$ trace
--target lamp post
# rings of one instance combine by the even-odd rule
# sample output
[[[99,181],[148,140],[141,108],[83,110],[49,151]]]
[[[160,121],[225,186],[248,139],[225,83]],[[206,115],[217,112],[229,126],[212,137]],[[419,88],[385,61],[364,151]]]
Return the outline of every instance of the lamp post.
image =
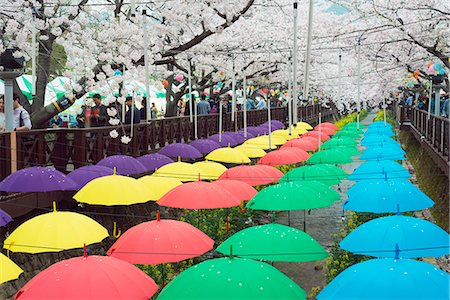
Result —
[[[313,10],[314,2],[313,0],[309,0],[309,5],[308,24],[307,41],[306,50],[305,65],[304,86],[304,97],[306,101],[308,101],[309,95],[309,76],[310,64],[311,44],[312,36],[313,14]]]
[[[296,124],[298,121],[298,115],[297,102],[298,96],[297,91],[298,93],[297,80],[297,62],[298,58],[297,57],[298,47],[297,34],[298,28],[297,24],[298,20],[298,1],[294,1],[293,5],[294,11],[294,24],[293,51],[293,86],[292,88],[293,92],[292,97],[293,121]]]

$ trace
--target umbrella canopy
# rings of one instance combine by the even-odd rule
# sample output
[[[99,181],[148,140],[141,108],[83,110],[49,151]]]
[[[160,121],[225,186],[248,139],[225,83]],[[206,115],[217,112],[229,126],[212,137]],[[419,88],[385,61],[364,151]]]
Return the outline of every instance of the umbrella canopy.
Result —
[[[219,258],[205,261],[187,269],[180,274],[165,287],[157,298],[158,300],[173,299],[265,299],[269,300],[278,299],[306,299],[306,293],[295,283],[285,275],[273,267],[265,263],[255,261],[250,259],[232,258]]]
[[[318,127],[322,127],[329,128],[335,131],[338,131],[339,130],[338,126],[335,125],[335,124],[328,122],[325,122],[321,123],[322,124],[316,126],[316,128]]]
[[[333,138],[327,141],[322,144],[322,148],[330,148],[334,147],[351,146],[355,146],[359,143],[352,138],[346,137],[342,137],[338,138]]]
[[[325,134],[329,136],[331,136],[335,134],[336,132],[337,131],[333,129],[328,127],[320,126],[316,126],[313,132],[319,132],[320,129],[321,134]]]
[[[108,255],[128,262],[132,264],[150,264],[173,263],[201,255],[213,248],[214,241],[201,231],[189,224],[184,222],[173,220],[160,220],[159,215],[157,220],[141,223],[127,230],[111,247],[107,252]]]
[[[239,144],[243,143],[245,140],[244,136],[241,134],[237,132],[224,132],[223,135],[226,135],[231,137]]]
[[[108,167],[112,169],[116,168],[116,173],[120,175],[130,175],[144,173],[148,171],[145,166],[136,159],[130,156],[124,155],[112,155],[114,156],[109,156],[99,161],[96,165]]]
[[[257,194],[257,190],[255,189],[250,185],[242,181],[238,180],[217,180],[211,183],[218,185],[227,190],[231,193],[238,199],[242,201],[247,201],[251,199]]]
[[[19,275],[24,271],[6,256],[1,253],[0,254],[0,285],[3,283],[8,281],[18,279]]]
[[[332,205],[334,201],[341,199],[339,193],[318,182],[313,181],[303,182],[297,181],[295,182],[287,182],[267,187],[262,190],[250,201],[248,203],[246,207],[250,209],[259,210],[282,211],[311,209],[325,207]]]
[[[210,136],[209,135],[208,140],[216,141],[214,142],[218,143],[221,147],[225,147],[229,146],[233,147],[239,144],[239,142],[235,140],[232,136],[228,135],[222,134],[219,142],[219,134],[215,134]]]
[[[269,148],[269,140],[267,135],[263,135],[253,138],[249,139],[243,143],[245,144],[243,145],[250,145],[258,147],[262,149],[262,150],[266,150],[277,149],[277,148],[276,144],[273,143],[271,138],[271,143]],[[285,139],[282,140],[286,141]]]
[[[362,124],[363,123],[353,122],[349,122],[351,123],[347,123],[343,128],[350,128],[354,129],[358,128],[362,129],[366,128],[366,125]],[[374,123],[376,123],[375,121]]]
[[[309,158],[309,154],[305,151],[297,148],[291,148],[292,150],[286,150],[290,148],[286,148],[285,150],[276,150],[268,153],[258,161],[258,164],[273,166],[278,166],[298,163],[306,160]]]
[[[348,137],[356,139],[359,139],[363,132],[362,130],[354,129],[343,129],[335,134],[334,136],[335,138]]]
[[[375,128],[385,127],[392,128],[392,125],[388,123],[384,124],[384,121],[376,121],[372,123],[367,127],[370,128],[377,127]]]
[[[151,154],[147,154],[137,158],[138,161],[143,164],[148,171],[154,171],[167,164],[174,162],[172,159],[164,155],[158,153],[155,153]]]
[[[298,128],[302,128],[308,130],[312,130],[313,128],[309,123],[303,122],[297,122],[296,127]]]
[[[298,139],[294,139],[290,140],[283,145],[280,149],[291,148],[298,148],[305,151],[313,151],[317,150],[318,146],[318,140],[312,141],[308,139],[300,138],[296,138]]]
[[[223,147],[225,148],[220,148],[215,150],[208,154],[205,158],[208,160],[226,163],[240,164],[243,163],[249,163],[251,162],[249,158],[242,152],[233,148],[227,147]]]
[[[364,146],[369,146],[378,143],[383,143],[388,144],[393,143],[397,143],[395,140],[387,136],[379,135],[372,135],[368,136],[365,136],[361,141],[361,145]]]
[[[264,150],[259,147],[251,145],[245,144],[237,146],[234,149],[238,150],[244,153],[247,157],[252,158],[258,158],[263,157],[266,153]]]
[[[221,148],[221,145],[216,142],[212,140],[206,139],[199,139],[191,142],[190,145],[197,149],[200,153],[204,155],[209,153],[217,149]]]
[[[341,164],[350,163],[353,161],[348,153],[344,152],[345,151],[338,150],[332,149],[334,150],[326,150],[314,153],[307,161],[308,164]]]
[[[365,133],[364,136],[379,135],[387,136],[390,137],[395,136],[395,134],[390,127],[369,127]]]
[[[283,175],[282,171],[276,170],[280,173],[274,174],[268,173],[267,169],[260,168],[259,166],[237,166],[229,169],[220,176],[219,179],[224,180],[228,179],[239,180],[244,182],[252,186],[256,186],[261,185],[272,183],[278,181]]]
[[[279,136],[287,140],[295,139],[298,138],[298,134],[294,131],[290,134],[288,129],[279,129],[274,131],[270,134],[273,136]]]
[[[96,178],[111,175],[113,174],[113,170],[108,167],[97,165],[90,165],[88,166],[84,166],[76,169],[70,172],[67,176],[76,183],[77,190],[81,189],[84,186],[89,182]]]
[[[255,137],[257,136],[255,135],[252,133],[250,133],[247,129],[247,137],[244,136],[244,129],[242,129],[237,132],[238,133],[243,137],[244,137],[244,140]]]
[[[431,264],[414,260],[405,259],[380,258],[382,259],[374,259],[353,265],[342,272],[320,292],[316,299],[343,299],[416,299],[449,299],[449,282],[450,278],[449,274],[437,268]]]
[[[302,135],[302,137],[312,137],[319,138],[319,132],[317,131],[310,131]],[[321,133],[320,138],[320,139],[322,142],[326,141],[330,139],[330,136],[324,133]]]
[[[284,123],[278,120],[272,119],[271,121],[270,119],[271,125],[281,128],[284,128],[285,127]],[[263,125],[266,124],[270,123],[268,122],[270,121],[265,121],[267,122],[263,123]]]
[[[179,180],[174,178],[168,177],[163,177],[151,176],[147,175],[142,177],[138,179],[138,181],[147,187],[152,190],[152,191],[155,195],[155,199],[151,199],[154,200],[158,200],[165,194],[174,188],[182,184],[183,183]]]
[[[411,174],[400,164],[396,162],[388,160],[383,160],[379,161],[369,161],[362,164],[357,168],[353,172],[348,178],[350,180],[356,180],[354,181],[363,180],[369,180],[367,179],[375,180],[379,180],[405,178],[411,178]]]
[[[15,297],[16,300],[39,299],[58,299],[62,300],[67,299],[120,299],[127,300],[150,299],[153,294],[157,291],[158,287],[151,278],[136,267],[126,262],[112,257],[104,256],[82,256],[64,260],[54,264],[37,275],[18,291]]]
[[[400,149],[387,146],[385,147],[370,147],[365,150],[362,154],[360,158],[362,160],[407,160],[404,156],[405,152],[404,150],[400,148]]]
[[[341,173],[337,173],[327,169],[324,165],[314,165],[312,166],[303,166],[292,170],[288,172],[280,179],[280,183],[282,182],[297,181],[317,181],[328,186],[337,184],[341,183],[339,182],[347,176]]]
[[[79,202],[94,205],[103,205],[107,206],[122,205],[128,205],[147,202],[151,200],[156,200],[157,198],[156,194],[149,188],[141,182],[133,178],[114,174],[115,175],[106,176],[95,179],[90,182],[75,194],[73,198]]]
[[[17,228],[5,239],[3,247],[10,251],[17,252],[32,253],[57,252],[70,249],[79,248],[84,244],[91,244],[100,242],[109,235],[106,229],[94,220],[84,215],[72,212],[64,212],[56,211],[56,205],[54,202],[54,211],[49,213],[43,214],[30,219],[23,223]]]
[[[327,251],[316,241],[310,236],[304,232],[284,225],[274,223],[247,228],[236,233],[221,244],[216,251],[228,256],[231,248],[233,254],[240,257],[249,258],[260,260],[284,262],[304,262],[308,261],[321,260],[329,256]]]
[[[344,205],[345,209],[361,212],[384,213],[393,213],[420,210],[433,206],[434,202],[418,188],[407,180],[403,179],[389,179],[391,180],[363,181],[358,183],[347,191],[348,198]]]
[[[374,219],[359,226],[340,242],[340,248],[358,254],[379,257],[404,258],[433,257],[440,257],[450,253],[449,245],[450,235],[438,226],[428,221],[406,216],[398,215]]]
[[[184,162],[179,161],[162,166],[161,168],[156,170],[153,176],[162,177],[167,177],[174,178],[183,182],[194,181],[198,180],[199,174],[201,174],[201,170],[195,166]]]
[[[252,127],[247,127],[247,131],[255,136],[263,135],[265,134],[265,130],[257,126],[250,126]]]
[[[78,185],[64,174],[53,168],[47,167],[31,167],[29,168],[21,169],[11,174],[0,183],[0,191],[9,192],[46,192],[53,191],[76,190]]]
[[[9,214],[4,211],[5,210],[0,209],[0,227],[2,227],[4,226],[13,220]]]
[[[215,184],[201,181],[194,182],[190,182],[174,188],[162,197],[157,203],[162,206],[190,209],[209,209],[233,207],[240,205],[241,201],[238,199],[231,193],[227,190]]]
[[[176,158],[178,157],[182,159],[194,160],[202,157],[203,155],[194,147],[188,144],[178,143],[172,143],[174,144],[169,144],[163,147],[158,153],[165,155],[169,157]]]
[[[201,179],[206,180],[215,180],[219,178],[227,169],[225,166],[219,163],[210,161],[200,161],[202,162],[197,162],[193,164],[193,165],[201,170]]]

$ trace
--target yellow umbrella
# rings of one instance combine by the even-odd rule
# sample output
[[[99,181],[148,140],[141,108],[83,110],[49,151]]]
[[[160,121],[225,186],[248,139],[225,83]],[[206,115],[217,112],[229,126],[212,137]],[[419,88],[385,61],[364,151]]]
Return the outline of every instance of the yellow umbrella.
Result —
[[[311,125],[305,122],[299,122],[296,124],[297,128],[302,128],[307,130],[311,130],[314,128]]]
[[[160,168],[156,170],[153,176],[160,177],[165,177],[174,178],[179,180],[183,182],[196,181],[198,180],[198,177],[201,172],[201,170],[197,167],[188,163],[178,161],[165,165]]]
[[[181,181],[175,178],[167,177],[163,177],[151,176],[147,175],[142,177],[137,180],[142,183],[151,189],[156,196],[156,200],[158,200],[164,195],[171,190],[177,186],[181,185],[182,183]]]
[[[215,180],[221,176],[227,169],[226,167],[219,163],[210,161],[200,161],[202,162],[197,162],[193,164],[195,166],[201,170],[201,179],[210,180]]]
[[[223,147],[225,148],[220,148],[213,151],[208,154],[205,158],[209,160],[226,163],[232,163],[236,164],[245,163],[249,163],[251,162],[248,156],[247,156],[243,153],[240,151],[233,148],[227,147]]]
[[[244,145],[240,145],[233,148],[242,152],[247,156],[250,158],[258,158],[263,157],[266,153],[264,150],[259,147],[253,145],[247,144],[242,144]]]
[[[309,131],[303,127],[294,127],[293,125],[292,130],[292,132],[300,136],[301,135],[302,135],[307,132]]]
[[[59,252],[59,251],[83,247],[83,244],[91,244],[100,242],[108,236],[108,231],[102,226],[94,220],[84,215],[73,212],[64,212],[56,211],[56,205],[54,201],[53,208],[53,212],[40,215],[26,221],[17,228],[8,236],[4,242],[4,249],[15,252],[31,253],[31,254],[47,252]]]
[[[247,140],[244,144],[248,144],[257,146],[265,150],[269,150],[269,137],[268,135],[264,135]],[[277,144],[278,145],[282,145],[288,141],[284,138],[280,136],[275,135],[271,135],[271,149],[276,149]]]
[[[95,205],[103,205],[107,206],[122,205],[128,205],[147,202],[151,200],[156,200],[157,198],[156,194],[149,188],[137,180],[131,177],[124,176],[113,174],[115,175],[106,176],[94,179],[84,186],[73,198],[80,202]]]
[[[286,139],[286,140],[290,140],[293,139],[298,138],[298,134],[293,130],[291,135],[289,134],[289,130],[284,129],[280,129],[271,133],[272,136],[280,137]]]
[[[18,279],[19,275],[24,271],[6,256],[1,253],[0,254],[0,284],[1,284],[8,281]]]

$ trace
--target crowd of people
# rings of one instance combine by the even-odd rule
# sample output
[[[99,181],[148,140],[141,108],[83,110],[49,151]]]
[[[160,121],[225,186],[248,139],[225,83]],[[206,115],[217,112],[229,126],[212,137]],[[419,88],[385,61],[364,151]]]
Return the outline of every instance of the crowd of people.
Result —
[[[13,131],[26,131],[31,129],[32,125],[30,115],[20,103],[20,98],[17,94],[13,94]],[[0,94],[0,132],[4,132],[6,129],[6,123],[4,111],[4,96]]]
[[[399,104],[410,107],[415,107],[418,109],[428,111],[429,108],[432,114],[434,114],[436,110],[436,95],[432,93],[431,102],[429,99],[428,95],[420,94],[416,98],[414,94],[410,94],[406,93],[400,100]],[[441,97],[439,103],[439,115],[445,117],[449,117],[449,109],[450,103],[449,92],[440,95]]]

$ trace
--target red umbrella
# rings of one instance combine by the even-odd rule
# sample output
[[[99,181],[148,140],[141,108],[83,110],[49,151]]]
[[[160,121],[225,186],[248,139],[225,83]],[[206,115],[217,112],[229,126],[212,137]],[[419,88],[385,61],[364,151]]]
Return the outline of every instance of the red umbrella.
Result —
[[[306,151],[315,151],[318,147],[317,139],[315,139],[315,142],[311,140],[308,138],[296,138],[298,139],[294,139],[290,140],[283,145],[280,149],[293,148],[297,148]]]
[[[252,186],[256,186],[271,183],[276,181],[284,175],[280,172],[282,176],[278,177],[273,174],[267,172],[267,169],[261,168],[259,167],[264,165],[248,166],[241,165],[243,166],[239,166],[233,167],[224,172],[219,178],[219,180],[226,180],[230,179],[242,181]]]
[[[190,209],[210,209],[231,207],[240,205],[241,201],[238,199],[231,193],[227,190],[217,185],[211,183],[200,181],[191,182],[180,185],[174,188],[164,195],[157,203],[162,206]]]
[[[289,151],[302,158],[302,161],[307,160],[310,156],[310,154],[304,150],[299,148],[292,147],[288,147],[283,149],[280,148],[281,151]]]
[[[88,256],[86,255],[65,260],[54,264],[37,275],[33,278],[23,287],[18,292],[15,297],[16,300],[39,299],[56,299],[60,300],[71,299],[75,300],[80,299],[122,299],[126,300],[139,299],[150,299],[154,293],[159,289],[151,278],[136,267],[126,262],[112,257],[104,256]]]
[[[184,222],[173,220],[160,220],[158,211],[158,216],[157,220],[142,223],[131,228],[124,233],[111,247],[107,253],[108,255],[128,262],[132,264],[157,264],[173,262],[178,262],[183,260],[201,255],[213,248],[214,241],[201,231],[189,224]]]
[[[302,137],[313,137],[318,138],[319,134],[319,132],[317,131],[309,131],[302,135]],[[329,140],[330,138],[327,134],[323,133],[321,133],[321,140],[322,142],[325,141]]]
[[[274,167],[266,165],[256,165],[253,167],[258,168],[264,171],[269,175],[272,180],[270,183],[272,183],[277,181],[281,178],[282,178],[284,174],[281,171]]]
[[[340,129],[334,124],[329,122],[324,122],[319,125],[317,126],[326,127],[327,127],[336,131]]]
[[[322,126],[316,126],[314,130],[318,132],[320,128],[322,134],[331,135],[333,135],[337,132],[333,129],[328,127]]]
[[[278,166],[297,163],[307,160],[309,158],[309,154],[305,151],[297,148],[290,148],[294,150],[278,150],[270,152],[265,155],[260,159],[259,158],[258,164],[273,166]]]
[[[257,190],[252,187],[252,186],[243,181],[237,180],[217,180],[213,182],[212,183],[220,186],[228,190],[240,200],[244,201],[246,200],[250,200],[257,194]]]

